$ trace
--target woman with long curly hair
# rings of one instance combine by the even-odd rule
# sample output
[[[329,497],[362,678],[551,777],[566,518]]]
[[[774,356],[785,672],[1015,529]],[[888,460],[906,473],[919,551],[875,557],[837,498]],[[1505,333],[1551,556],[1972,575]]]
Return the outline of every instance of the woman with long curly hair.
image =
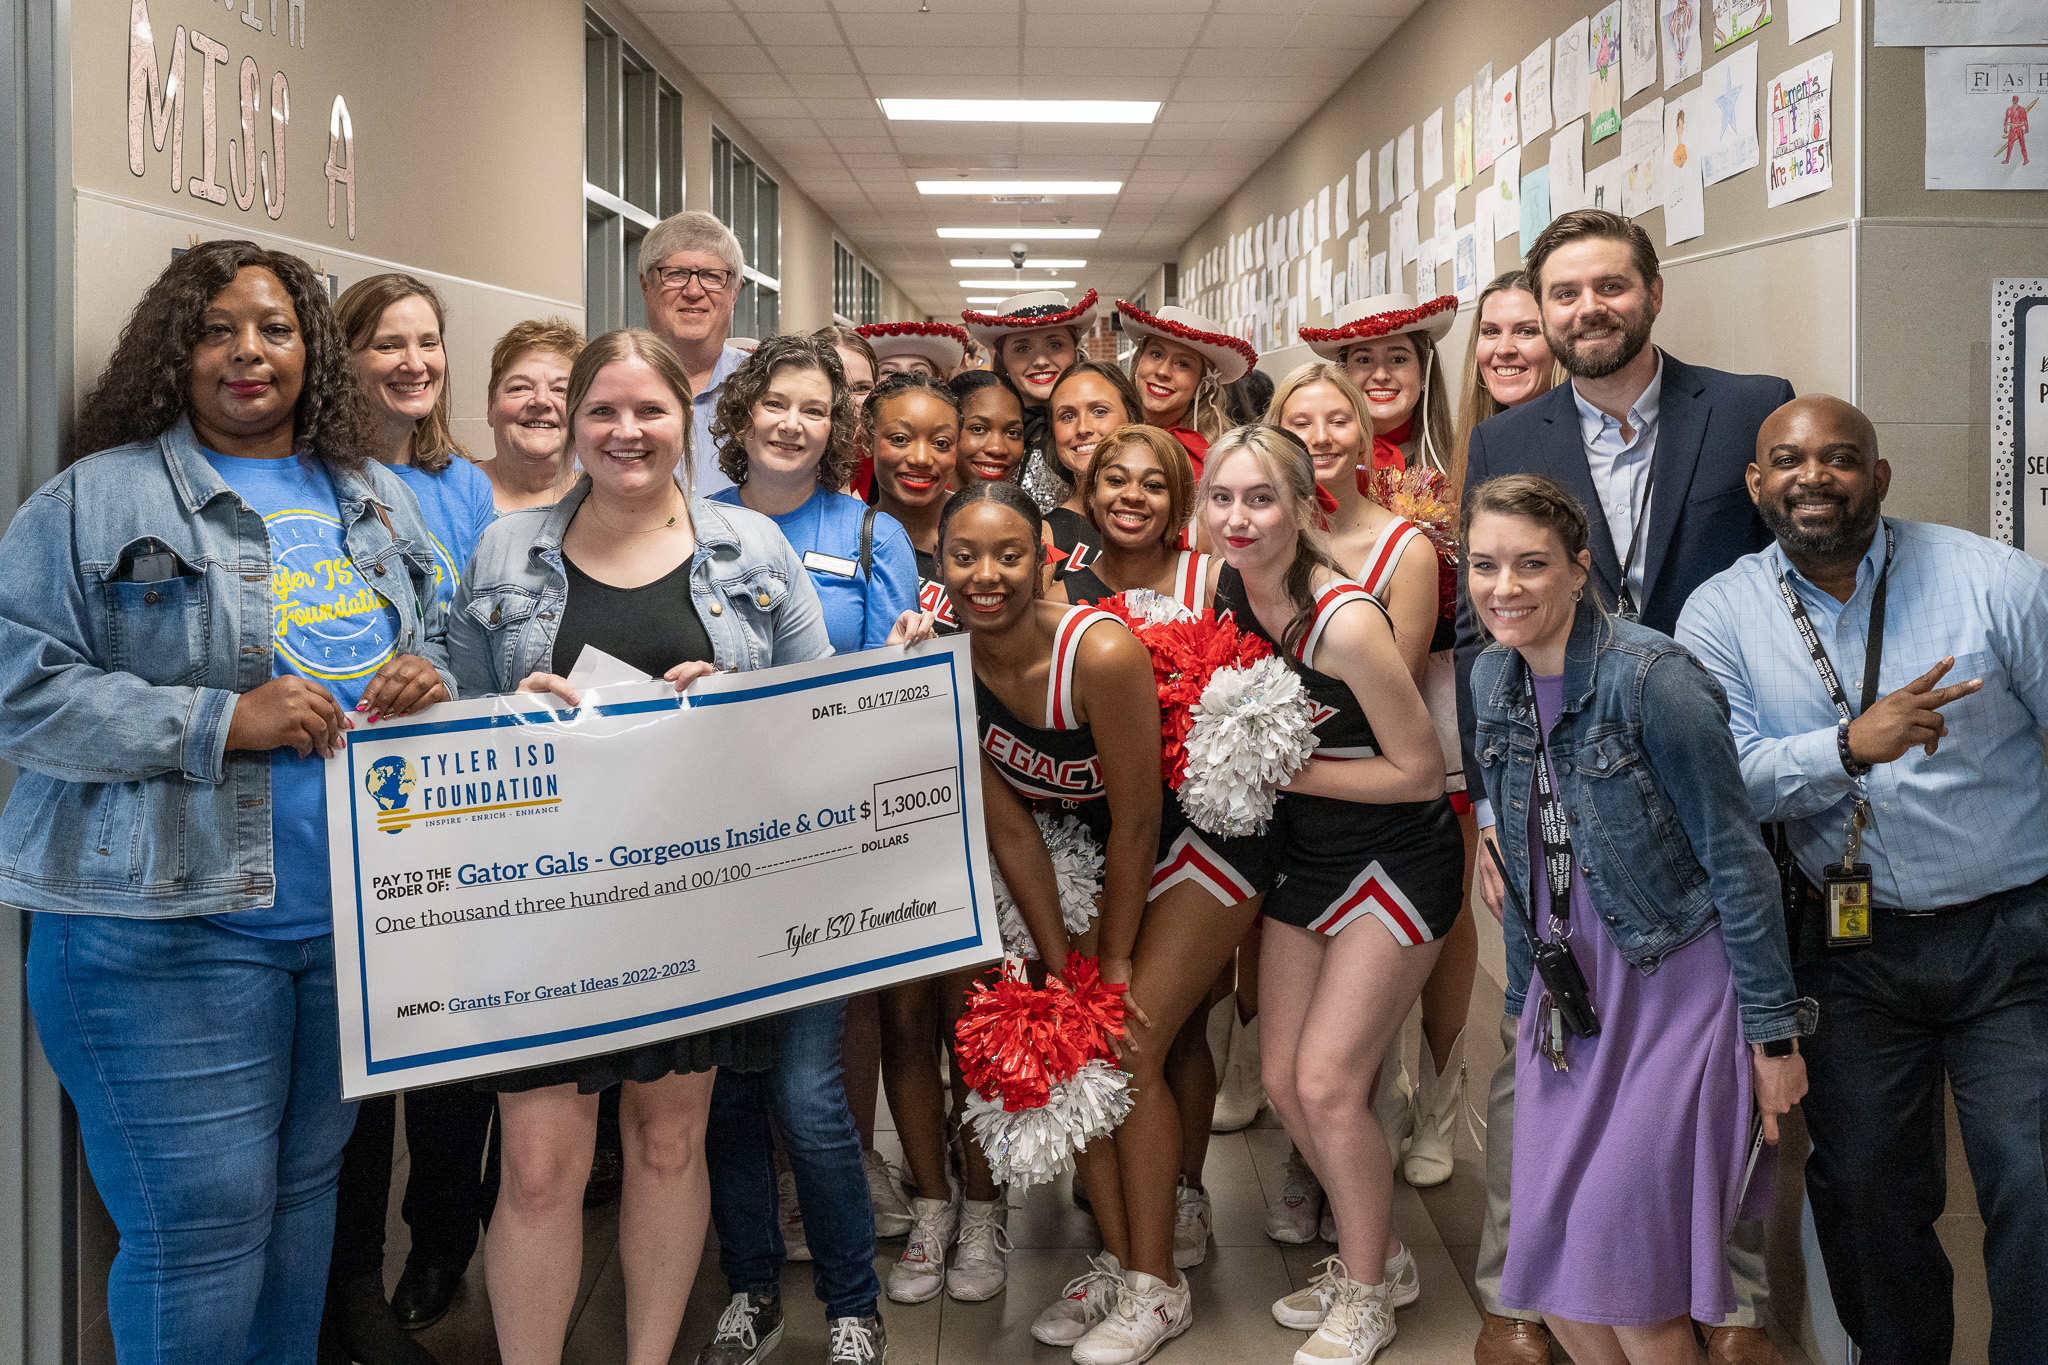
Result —
[[[356,1107],[341,1101],[323,769],[354,721],[408,715],[453,692],[425,528],[406,486],[373,458],[374,433],[320,278],[298,257],[238,241],[210,241],[182,255],[145,291],[78,419],[75,463],[28,499],[0,542],[0,756],[22,768],[0,821],[11,856],[0,878],[0,900],[36,912],[26,973],[40,1043],[75,1105],[89,1169],[121,1235],[107,1293],[112,1336],[120,1358],[164,1362],[313,1359],[333,1230],[336,1178]]]

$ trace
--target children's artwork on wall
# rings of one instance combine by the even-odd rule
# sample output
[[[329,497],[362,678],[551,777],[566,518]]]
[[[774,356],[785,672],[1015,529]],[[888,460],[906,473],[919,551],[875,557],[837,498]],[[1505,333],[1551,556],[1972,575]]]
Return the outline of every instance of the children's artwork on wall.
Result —
[[[1353,179],[1355,198],[1354,213],[1361,218],[1373,211],[1370,176],[1371,153],[1370,149],[1359,154],[1356,162]]]
[[[1692,155],[1689,143],[1692,103],[1701,92],[1695,91],[1684,97],[1668,101],[1665,110],[1664,149],[1665,159],[1661,168],[1666,246],[1670,246],[1702,235],[1704,231],[1703,187],[1698,159]]]
[[[1588,53],[1589,20],[1581,17],[1554,40],[1555,56],[1551,91],[1554,121],[1561,124],[1572,119],[1588,116],[1589,111],[1590,61]]]
[[[1520,127],[1522,141],[1526,144],[1550,130],[1553,122],[1550,90],[1551,62],[1551,41],[1545,40],[1521,62]]]
[[[1591,141],[1596,144],[1620,131],[1622,35],[1620,29],[1621,0],[1615,0],[1592,16],[1589,34],[1588,59],[1591,78]]]
[[[1456,231],[1456,221],[1457,191],[1453,188],[1447,188],[1437,194],[1434,201],[1433,232],[1438,241],[1440,255],[1448,258],[1451,251],[1451,243]]]
[[[1841,0],[1787,0],[1788,42],[1795,43],[1839,22],[1841,15]],[[2044,36],[2048,36],[2048,22],[2044,22]]]
[[[2003,46],[2048,43],[2048,6],[2037,0],[1908,0],[1877,0],[1875,7],[1874,44],[1880,46]]]
[[[1475,226],[1468,224],[1456,230],[1452,252],[1453,274],[1453,291],[1462,303],[1473,303],[1480,285],[1477,275],[1477,250]]]
[[[1380,148],[1377,172],[1378,209],[1382,212],[1390,211],[1397,202],[1395,190],[1395,140],[1390,140]]]
[[[1389,292],[1388,287],[1389,264],[1388,253],[1383,252],[1372,255],[1370,266],[1369,297],[1383,296]]]
[[[1518,66],[1511,64],[1495,82],[1492,96],[1496,159],[1506,150],[1519,146],[1519,111],[1517,103]]]
[[[1443,119],[1445,111],[1440,107],[1427,116],[1422,124],[1421,155],[1422,188],[1431,188],[1444,178]]]
[[[1622,195],[1624,165],[1618,156],[1595,167],[1589,168],[1586,173],[1585,207],[1605,210],[1618,214],[1623,213]]]
[[[1416,129],[1411,125],[1399,133],[1396,146],[1396,179],[1398,196],[1404,200],[1417,192],[1415,159],[1416,147]]]
[[[1691,130],[1704,184],[1712,185],[1760,164],[1760,148],[1757,133],[1757,47],[1751,43],[1705,71],[1702,85],[1694,94],[1693,108],[1699,112],[1698,126]]]
[[[1773,207],[1829,189],[1832,183],[1831,124],[1832,53],[1824,53],[1774,78],[1767,89],[1768,131],[1767,205]]]
[[[1333,195],[1332,203],[1335,233],[1341,236],[1349,231],[1350,223],[1350,178],[1348,175],[1340,178]]]
[[[1713,21],[1712,46],[1717,52],[1770,23],[1772,19],[1772,0],[1711,0]]]
[[[1584,158],[1585,124],[1582,117],[1560,127],[1551,137],[1548,149],[1548,166],[1550,173],[1550,190],[1553,212],[1557,215],[1586,207]]]
[[[1519,201],[1521,149],[1517,147],[1503,153],[1496,159],[1494,184],[1487,193],[1488,211],[1492,216],[1495,238],[1516,236],[1520,230],[1520,214]]]
[[[1554,218],[1550,181],[1550,171],[1548,165],[1534,169],[1522,178],[1519,193],[1519,245],[1522,256],[1526,258],[1535,239],[1550,223]]]
[[[1967,189],[2005,190],[2048,189],[2048,47],[1929,48],[1924,53],[1926,120],[1923,185],[1930,190]],[[2032,162],[2031,153],[2042,149],[2043,162]]]
[[[1664,88],[1668,89],[1698,73],[1702,65],[1702,46],[1700,38],[1698,0],[1660,0],[1660,12],[1657,28],[1662,50]]]
[[[1474,173],[1472,94],[1470,87],[1465,87],[1456,92],[1453,103],[1452,157],[1454,186],[1461,189],[1472,184]]]
[[[1492,93],[1494,84],[1491,63],[1479,68],[1475,76],[1472,89],[1474,132],[1474,172],[1490,167],[1497,149],[1496,138],[1492,125],[1493,109]]]
[[[1648,212],[1662,204],[1660,173],[1664,157],[1664,102],[1661,97],[1650,101],[1624,118],[1620,158],[1623,164],[1623,214],[1632,218]]]
[[[1623,68],[1623,98],[1631,98],[1656,80],[1658,47],[1657,0],[1622,0]]]

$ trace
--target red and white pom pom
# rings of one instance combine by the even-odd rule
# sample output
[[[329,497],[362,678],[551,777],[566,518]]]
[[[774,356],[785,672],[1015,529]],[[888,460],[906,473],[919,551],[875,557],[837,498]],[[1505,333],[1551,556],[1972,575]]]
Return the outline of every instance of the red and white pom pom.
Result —
[[[1053,1086],[1044,1106],[1013,1112],[973,1091],[966,1101],[967,1119],[988,1160],[995,1182],[1022,1188],[1052,1182],[1073,1166],[1075,1153],[1085,1149],[1089,1141],[1113,1131],[1131,1111],[1128,1075],[1098,1058],[1085,1064],[1074,1076]]]
[[[1219,836],[1238,837],[1264,832],[1276,807],[1277,788],[1305,766],[1318,742],[1310,718],[1310,701],[1300,679],[1280,658],[1269,655],[1246,666],[1217,669],[1193,707],[1186,742],[1186,774],[1176,793],[1184,812],[1197,827]]]

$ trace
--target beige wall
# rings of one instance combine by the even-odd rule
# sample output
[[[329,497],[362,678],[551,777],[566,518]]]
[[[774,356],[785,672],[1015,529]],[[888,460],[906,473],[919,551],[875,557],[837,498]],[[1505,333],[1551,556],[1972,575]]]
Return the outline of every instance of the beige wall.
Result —
[[[664,44],[632,13],[612,0],[594,0],[592,7],[677,87],[683,98],[686,198],[689,208],[709,208],[711,131],[714,123],[778,182],[781,220],[781,324],[785,331],[805,331],[830,323],[832,314],[834,231],[861,256],[860,238],[844,224],[836,224],[805,195],[792,177],[758,145],[739,121],[669,53]],[[871,266],[882,279],[883,321],[893,321],[924,317],[878,267]]]

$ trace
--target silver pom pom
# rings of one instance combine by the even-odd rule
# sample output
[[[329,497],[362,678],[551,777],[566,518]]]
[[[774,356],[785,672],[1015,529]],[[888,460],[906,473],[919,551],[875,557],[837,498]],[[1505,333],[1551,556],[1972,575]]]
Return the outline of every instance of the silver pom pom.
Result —
[[[1073,1166],[1075,1152],[1085,1150],[1088,1141],[1112,1132],[1130,1112],[1129,1076],[1108,1062],[1098,1058],[1085,1064],[1070,1079],[1052,1085],[1047,1103],[1039,1108],[1012,1112],[972,1091],[966,1102],[967,1118],[988,1160],[996,1183],[1023,1188],[1051,1182]]]
[[[1041,512],[1048,513],[1063,502],[1072,492],[1069,484],[1048,468],[1046,452],[1034,449],[1028,453],[1019,483],[1040,507]]]
[[[1196,613],[1172,596],[1147,589],[1130,589],[1121,594],[1125,608],[1132,616],[1143,622],[1162,624],[1195,619]]]
[[[1206,832],[1232,838],[1263,832],[1272,817],[1277,797],[1276,788],[1304,766],[1318,743],[1310,719],[1309,699],[1298,676],[1280,658],[1268,656],[1247,667],[1216,670],[1198,703],[1190,709],[1192,723],[1186,743],[1186,774],[1177,795],[1190,821]]]
[[[1053,865],[1065,927],[1071,936],[1085,932],[1096,916],[1104,864],[1103,855],[1084,825],[1072,815],[1056,820],[1044,812],[1035,813]],[[994,861],[990,863],[992,890],[1003,944],[1008,954],[1035,960],[1039,955],[1022,917]]]

